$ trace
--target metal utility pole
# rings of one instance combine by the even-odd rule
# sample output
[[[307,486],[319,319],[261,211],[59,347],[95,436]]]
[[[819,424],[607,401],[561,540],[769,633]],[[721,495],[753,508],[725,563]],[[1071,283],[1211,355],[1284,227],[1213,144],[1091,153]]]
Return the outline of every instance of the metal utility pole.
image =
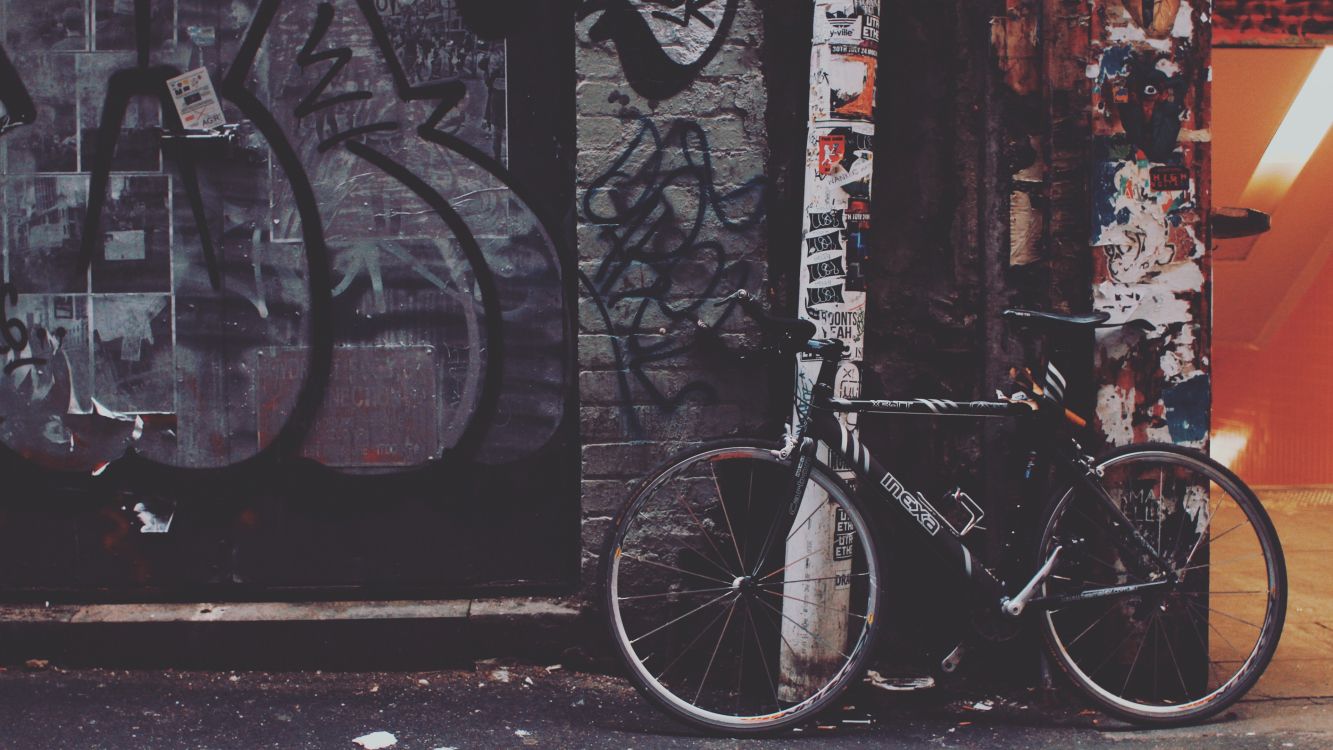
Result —
[[[841,364],[835,387],[835,395],[854,398],[860,395],[866,304],[866,260],[870,245],[871,205],[880,0],[815,0],[814,7],[802,238],[800,242],[799,315],[816,323],[821,337],[838,338],[850,346],[848,360]],[[830,644],[843,645],[847,635],[847,621],[828,613],[847,608],[849,583],[832,579],[851,570],[852,550],[840,541],[837,514],[822,491],[811,484],[796,518],[812,517],[792,534],[787,544],[786,561],[795,561],[785,578],[806,581],[784,585],[783,616],[782,689],[801,694],[806,682],[818,684],[826,675],[819,665],[837,661],[839,654],[830,652]],[[796,410],[804,410],[819,367],[819,361],[798,362]],[[844,426],[855,431],[855,415],[843,415]],[[829,460],[828,447],[820,446],[820,457]]]

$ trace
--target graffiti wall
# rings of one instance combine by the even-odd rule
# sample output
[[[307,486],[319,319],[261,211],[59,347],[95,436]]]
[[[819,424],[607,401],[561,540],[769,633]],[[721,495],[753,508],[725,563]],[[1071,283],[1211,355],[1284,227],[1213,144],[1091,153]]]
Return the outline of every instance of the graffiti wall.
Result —
[[[88,587],[121,589],[208,583],[240,589],[282,585],[458,587],[500,582],[569,580],[576,560],[577,483],[571,238],[560,222],[573,206],[573,41],[568,9],[549,2],[516,14],[507,4],[449,0],[63,0],[50,3],[5,3],[0,99],[4,107],[3,244],[4,374],[0,381],[0,450],[9,484],[0,513],[1,555],[36,556]],[[41,588],[37,582],[6,560],[0,582],[16,589]],[[527,550],[520,559],[483,565],[499,541]]]
[[[767,287],[766,205],[768,144],[766,124],[768,81],[760,61],[764,44],[762,8],[750,0],[714,0],[667,3],[632,0],[587,0],[578,6],[579,227],[578,238],[580,282],[579,353],[584,482],[584,575],[590,583],[610,520],[626,497],[629,484],[683,445],[738,432],[753,434],[769,414],[765,407],[768,376],[763,363],[738,361],[731,350],[745,343],[754,328],[734,303],[721,301],[740,288],[762,297]]]
[[[1164,0],[1149,4],[1108,0],[1097,5],[1093,14],[1093,63],[1086,71],[1092,83],[1092,224],[1094,307],[1111,314],[1113,323],[1142,318],[1153,325],[1146,336],[1132,329],[1104,329],[1097,342],[1097,424],[1111,445],[1160,439],[1203,447],[1208,438],[1210,398],[1208,367],[1210,309],[1207,288],[1209,269],[1207,219],[1209,175],[1208,84],[1209,3],[1198,0]]]

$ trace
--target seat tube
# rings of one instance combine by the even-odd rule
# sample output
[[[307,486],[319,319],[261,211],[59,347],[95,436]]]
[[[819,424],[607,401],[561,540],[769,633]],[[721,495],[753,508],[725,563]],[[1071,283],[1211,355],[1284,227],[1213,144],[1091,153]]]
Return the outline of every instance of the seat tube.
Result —
[[[834,386],[840,362],[840,356],[833,354],[824,354],[821,359],[821,365],[814,385],[811,391],[811,404],[813,408],[826,409],[834,394]]]

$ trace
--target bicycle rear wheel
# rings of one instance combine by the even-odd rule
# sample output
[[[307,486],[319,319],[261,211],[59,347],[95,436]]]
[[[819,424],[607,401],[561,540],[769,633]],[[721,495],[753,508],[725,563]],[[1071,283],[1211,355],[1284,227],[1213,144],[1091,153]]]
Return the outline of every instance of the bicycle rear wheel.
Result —
[[[1200,721],[1230,706],[1250,689],[1270,662],[1283,626],[1286,603],[1286,577],[1282,552],[1270,519],[1250,489],[1231,472],[1197,451],[1163,443],[1123,447],[1097,463],[1103,487],[1179,580],[1173,584],[1150,555],[1136,552],[1125,531],[1112,521],[1110,511],[1081,488],[1071,487],[1056,495],[1046,517],[1039,555],[1044,561],[1059,544],[1058,562],[1044,585],[1043,596],[1060,598],[1056,607],[1050,600],[1039,621],[1054,661],[1088,697],[1109,714],[1142,724],[1178,724]]]
[[[635,685],[656,704],[683,721],[708,731],[745,734],[778,730],[809,719],[829,705],[862,671],[875,637],[878,602],[878,559],[870,525],[845,486],[823,466],[814,467],[803,503],[793,503],[794,471],[773,446],[731,441],[705,447],[672,461],[641,485],[628,502],[611,539],[606,572],[606,602],[613,639]]]

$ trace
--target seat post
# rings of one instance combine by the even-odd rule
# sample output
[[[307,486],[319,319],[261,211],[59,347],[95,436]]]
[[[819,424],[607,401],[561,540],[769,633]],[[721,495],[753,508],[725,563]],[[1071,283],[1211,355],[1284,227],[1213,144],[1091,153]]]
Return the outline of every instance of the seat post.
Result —
[[[821,361],[821,365],[815,382],[811,391],[811,402],[812,408],[826,409],[834,394],[834,387],[839,364],[846,347],[839,341],[830,341],[827,346],[821,347],[818,351]]]

